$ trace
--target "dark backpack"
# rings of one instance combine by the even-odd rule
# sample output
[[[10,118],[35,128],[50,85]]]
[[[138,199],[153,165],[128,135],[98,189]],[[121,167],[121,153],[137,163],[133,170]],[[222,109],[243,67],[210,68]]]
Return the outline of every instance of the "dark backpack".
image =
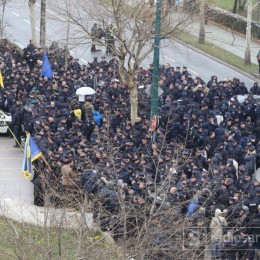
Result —
[[[84,189],[85,192],[88,193],[95,193],[95,192],[97,188],[97,183],[98,179],[97,175],[93,172],[84,172],[82,175],[82,182]]]

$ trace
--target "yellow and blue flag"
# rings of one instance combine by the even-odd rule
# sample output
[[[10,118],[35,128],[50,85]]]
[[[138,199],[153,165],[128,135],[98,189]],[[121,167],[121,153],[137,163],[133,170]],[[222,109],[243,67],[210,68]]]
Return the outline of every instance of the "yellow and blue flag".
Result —
[[[26,138],[24,150],[24,156],[22,169],[22,173],[26,179],[28,179],[32,178],[33,172],[32,162],[36,160],[42,156],[42,154],[40,150],[29,133]]]
[[[4,85],[3,78],[1,70],[0,71],[0,87],[4,88]]]

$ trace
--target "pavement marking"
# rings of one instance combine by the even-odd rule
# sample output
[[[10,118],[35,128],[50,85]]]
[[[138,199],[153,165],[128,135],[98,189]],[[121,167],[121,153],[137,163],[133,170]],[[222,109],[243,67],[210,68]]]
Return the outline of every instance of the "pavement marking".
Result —
[[[85,63],[89,63],[87,61],[81,58],[82,59],[79,59]]]
[[[48,9],[46,9],[46,11],[55,16],[63,21],[67,21],[65,19],[59,16],[52,11],[51,11]],[[35,5],[39,6],[40,8],[41,6],[41,5],[37,3]]]
[[[164,55],[162,55],[163,57],[175,63],[176,63],[176,61]]]
[[[22,159],[24,158],[22,157],[15,157],[17,158],[11,157],[13,158],[0,158],[0,160],[8,160],[6,159],[10,160],[19,159],[17,160]]]
[[[18,148],[1,148],[0,151],[20,151],[16,149]]]
[[[25,22],[29,24],[31,23],[27,20],[25,18],[24,20],[23,18],[24,22]]]
[[[20,15],[14,12],[11,13],[14,14],[14,15],[19,17]]]
[[[176,63],[176,61],[164,55],[162,55],[163,57],[175,63]],[[190,69],[187,70],[190,72],[191,72],[196,75],[198,75],[200,74]]]
[[[200,74],[190,69],[188,69],[188,71],[193,73],[197,75],[198,75]]]
[[[53,15],[58,16],[56,14],[48,9],[46,9],[46,11]]]
[[[84,29],[80,27],[74,26],[74,30],[75,29],[81,32],[85,32],[85,30]]]
[[[17,169],[21,170],[21,168],[0,168],[2,170],[17,170]]]
[[[81,10],[82,12],[88,15],[88,13],[83,10]]]

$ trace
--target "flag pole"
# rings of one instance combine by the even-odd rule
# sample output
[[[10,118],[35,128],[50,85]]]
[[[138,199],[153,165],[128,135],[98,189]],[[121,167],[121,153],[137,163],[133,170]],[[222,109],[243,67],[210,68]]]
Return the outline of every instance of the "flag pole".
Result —
[[[58,179],[56,175],[54,173],[52,169],[44,155],[42,153],[42,156],[41,156],[45,164],[46,164],[53,175],[55,178],[57,182],[58,180]]]
[[[0,87],[3,88],[4,88],[4,84],[2,72],[1,67],[0,70]]]
[[[41,156],[44,162],[48,167],[49,169],[52,173],[56,180],[58,180],[57,176],[55,175],[51,167],[43,154]],[[6,125],[16,141],[19,145],[22,150],[24,150],[22,146],[21,147],[21,142],[20,144],[14,134],[10,128],[6,123],[4,120],[5,125]],[[35,169],[38,173],[39,171],[35,165],[34,166]],[[26,136],[30,133],[26,132]]]
[[[58,179],[54,173],[51,167],[45,157],[43,153],[41,151],[41,156],[40,156],[43,160],[44,162],[48,167],[50,171],[53,175],[55,178],[57,182],[58,180]],[[26,136],[30,135],[30,133],[28,132],[26,132]],[[34,167],[36,168],[35,165]]]
[[[11,129],[8,125],[8,123],[7,125],[5,121],[2,122],[4,122],[4,126],[5,124],[8,128],[8,129],[12,135],[19,146],[23,151],[23,147],[22,149],[21,143],[19,143],[16,137]]]

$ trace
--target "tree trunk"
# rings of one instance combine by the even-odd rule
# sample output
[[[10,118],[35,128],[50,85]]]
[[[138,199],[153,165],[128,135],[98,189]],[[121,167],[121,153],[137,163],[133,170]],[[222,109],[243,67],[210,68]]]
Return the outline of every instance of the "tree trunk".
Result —
[[[137,86],[135,86],[132,82],[130,86],[129,84],[130,96],[131,112],[131,124],[134,125],[138,116],[138,95]]]
[[[125,57],[119,57],[119,72],[121,80],[123,84],[126,84],[125,73],[125,66],[124,68]]]
[[[234,15],[237,11],[237,8],[238,0],[235,0],[234,2],[233,11]]]
[[[134,83],[135,79],[135,75],[133,72],[129,71],[128,72],[127,78],[126,80],[125,74],[124,63],[125,59],[125,55],[119,57],[119,72],[121,79],[122,83],[127,87],[129,88],[130,94],[131,113],[131,124],[134,125],[138,116],[138,94],[137,87]]]
[[[200,3],[200,19],[199,36],[199,42],[200,44],[204,44],[205,42],[205,0],[201,0]]]
[[[0,29],[1,31],[0,38],[3,39],[4,37],[4,24],[5,26],[4,21],[5,12],[6,4],[6,0],[3,0],[2,3],[3,7],[2,5],[2,16],[0,22],[1,26],[0,24],[1,28]]]
[[[260,5],[258,3],[257,10],[257,15],[256,20],[258,21],[260,17],[259,18],[260,12]]]
[[[245,8],[245,6],[247,2],[248,1],[244,0],[242,3],[242,4],[239,5],[239,8],[242,12]]]
[[[64,48],[65,52],[65,70],[67,70],[68,66],[69,50],[69,43],[70,27],[70,16],[68,16],[67,25],[66,41],[66,44]],[[69,13],[71,8],[70,4],[70,0],[67,5],[67,9],[69,10]]]
[[[254,0],[248,0],[247,17],[246,37],[246,41],[245,56],[244,60],[245,64],[251,64],[251,39],[252,21],[252,1]]]
[[[46,45],[46,0],[41,0],[41,12],[40,29],[40,43],[41,47],[45,49]]]
[[[36,30],[35,27],[35,6],[36,0],[29,0],[28,5],[29,5],[30,19],[31,25],[32,39],[34,44],[37,44]]]

